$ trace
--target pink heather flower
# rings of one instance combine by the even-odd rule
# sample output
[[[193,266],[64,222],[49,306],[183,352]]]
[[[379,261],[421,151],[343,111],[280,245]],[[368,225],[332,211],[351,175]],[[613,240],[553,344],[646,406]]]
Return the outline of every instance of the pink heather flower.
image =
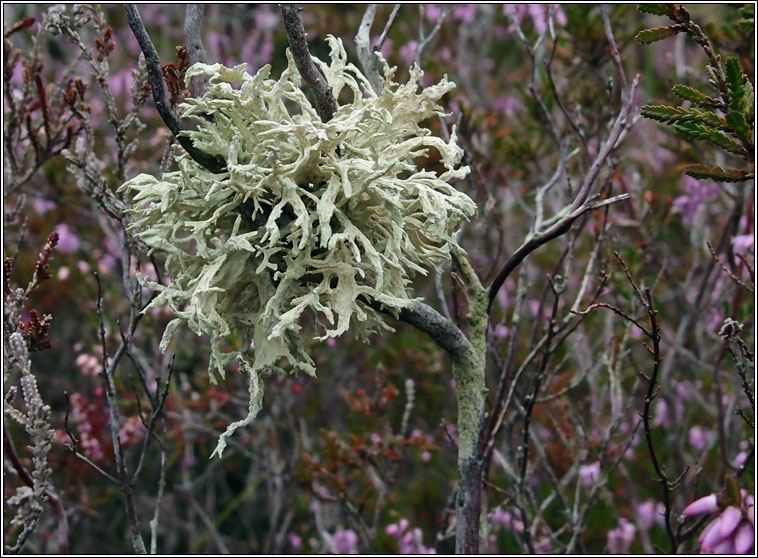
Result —
[[[599,477],[600,471],[600,462],[596,462],[591,464],[587,465],[580,466],[579,471],[579,475],[582,481],[585,486],[592,486],[596,481]]]
[[[357,554],[358,550],[357,546],[358,542],[358,535],[353,531],[349,529],[347,530],[338,530],[333,536],[333,540],[336,550],[341,554]]]
[[[140,438],[144,432],[144,426],[139,418],[135,416],[129,418],[123,426],[119,430],[118,434],[119,440],[122,445],[128,445]]]
[[[372,433],[370,436],[370,440],[372,444],[377,445],[381,444],[382,438],[378,433]]]
[[[327,346],[331,347],[335,347],[337,343],[336,341],[337,340],[332,337],[331,337],[326,340]]]
[[[493,342],[501,342],[507,337],[509,330],[507,326],[501,323],[491,328],[491,334]]]
[[[540,35],[547,31],[549,10],[555,4],[506,4],[503,9],[504,14],[512,16],[520,25],[525,15],[529,15],[532,20],[535,31]],[[554,11],[554,24],[561,25],[566,25],[567,21],[565,14],[560,6]]]
[[[465,4],[459,6],[454,9],[454,18],[464,23],[471,23],[474,19],[476,14],[477,6],[474,4]]]
[[[415,61],[417,54],[418,49],[418,45],[417,41],[410,41],[402,47],[399,52],[399,56],[404,63],[409,65]]]
[[[264,30],[272,30],[277,28],[280,24],[280,16],[275,11],[264,5],[264,7],[257,8],[254,12],[254,16],[257,28]]]
[[[710,440],[711,434],[709,429],[698,426],[691,428],[688,435],[689,443],[698,451],[703,451],[707,446]]]
[[[754,253],[754,234],[746,234],[744,235],[740,235],[734,236],[731,240],[732,245],[735,252],[746,256],[750,255]]]
[[[705,527],[698,538],[701,545],[701,553],[722,554],[752,554],[754,550],[755,537],[754,528],[754,498],[744,490],[740,490],[741,501],[739,506],[732,505],[728,506],[712,521]],[[686,516],[704,515],[720,512],[721,508],[716,494],[710,494],[697,500],[686,507],[682,513]]]
[[[519,533],[524,531],[524,525],[522,521],[515,518],[510,512],[502,510],[499,506],[490,514],[490,522],[493,524],[502,526],[505,530]]]
[[[705,204],[714,201],[719,197],[720,191],[719,187],[712,180],[697,180],[687,175],[683,176],[682,189],[685,193],[674,199],[672,207],[673,211],[681,214],[684,225],[691,225],[700,207]]]
[[[739,467],[743,465],[746,461],[748,456],[747,452],[741,451],[734,458],[732,463],[734,467]]]
[[[402,519],[397,523],[390,524],[385,530],[386,533],[399,541],[399,554],[434,554],[437,552],[434,549],[423,546],[423,532],[418,527],[408,531],[409,525],[408,519]]]
[[[664,513],[665,515],[665,506],[660,502],[656,502],[652,500],[647,500],[637,506],[637,526],[644,530],[649,530],[654,524],[663,525],[665,522]]]
[[[58,270],[56,277],[57,279],[62,281],[67,279],[70,275],[70,268],[66,266],[61,266]]]
[[[99,359],[94,355],[83,353],[78,356],[75,361],[75,364],[84,375],[93,377],[96,376],[102,372],[102,367]]]
[[[298,551],[302,546],[302,541],[301,537],[296,534],[292,532],[288,532],[288,541],[291,547]]]
[[[59,234],[59,240],[55,250],[63,254],[69,254],[78,251],[80,247],[80,242],[78,238],[66,224],[62,223],[54,227],[54,231]]]
[[[33,207],[36,213],[43,215],[56,207],[56,203],[42,198],[35,198],[32,202]]]
[[[734,539],[735,552],[738,554],[746,554],[751,553],[754,545],[754,525],[747,523],[743,523],[743,525],[738,529]]]
[[[523,103],[518,98],[506,95],[497,99],[493,102],[492,107],[495,111],[499,112],[505,116],[510,116],[519,110],[523,109],[524,107]],[[499,294],[505,291],[503,287],[498,294]],[[502,306],[505,308],[508,306],[504,305]]]
[[[625,518],[619,518],[619,523],[617,527],[608,532],[608,540],[607,544],[609,553],[616,554],[628,554],[636,533],[636,527]]]
[[[431,460],[432,456],[430,452],[428,451],[423,451],[421,455],[421,460],[424,462],[428,462]]]
[[[429,22],[433,23],[437,22],[441,14],[441,10],[438,4],[427,4],[425,7],[425,17]]]
[[[686,507],[682,513],[686,516],[700,515],[712,513],[719,511],[719,507],[716,494],[710,494],[693,502]]]

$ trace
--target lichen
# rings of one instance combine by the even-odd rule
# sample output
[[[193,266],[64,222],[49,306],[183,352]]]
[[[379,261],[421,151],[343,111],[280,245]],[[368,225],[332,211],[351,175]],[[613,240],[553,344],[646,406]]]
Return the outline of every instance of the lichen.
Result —
[[[219,455],[233,429],[249,423],[261,407],[263,382],[257,377],[286,360],[292,369],[315,374],[315,366],[306,351],[305,330],[318,341],[338,336],[350,328],[362,336],[389,328],[376,306],[395,312],[417,303],[411,292],[411,279],[449,258],[455,226],[475,213],[476,205],[449,183],[467,176],[454,128],[448,143],[435,136],[421,123],[442,111],[437,101],[455,85],[447,80],[421,90],[417,84],[423,73],[414,66],[406,84],[393,82],[395,69],[383,62],[383,90],[378,96],[358,69],[348,61],[341,41],[330,36],[331,60],[328,64],[314,58],[337,99],[346,98],[329,122],[322,122],[301,88],[298,71],[288,50],[288,66],[278,80],[271,79],[268,64],[251,77],[243,64],[230,69],[221,65],[194,64],[186,73],[186,80],[199,75],[209,76],[209,86],[202,97],[188,100],[182,107],[184,117],[196,120],[198,130],[185,132],[199,149],[227,160],[227,172],[215,175],[178,150],[178,170],[157,178],[143,173],[124,184],[121,190],[133,192],[133,212],[138,218],[133,227],[151,250],[165,253],[165,268],[172,284],[164,285],[141,279],[158,293],[150,307],[168,304],[177,317],[167,325],[160,347],[165,351],[176,328],[184,322],[197,334],[210,335],[212,353],[211,381],[235,357],[251,379],[251,403],[248,417],[230,426],[217,447]],[[237,351],[221,352],[221,346],[232,331],[242,343]],[[437,151],[440,173],[429,164],[431,149]]]

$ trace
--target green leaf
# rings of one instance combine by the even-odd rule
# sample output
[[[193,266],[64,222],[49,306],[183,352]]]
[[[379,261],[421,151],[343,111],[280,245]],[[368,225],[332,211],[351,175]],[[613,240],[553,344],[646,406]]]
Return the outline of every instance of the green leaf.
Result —
[[[737,57],[731,55],[726,61],[726,75],[725,75],[727,87],[729,94],[729,106],[730,110],[742,112],[745,106],[745,92],[744,83],[745,77]]]
[[[722,132],[694,122],[679,122],[674,125],[674,129],[687,140],[692,141],[697,141],[702,140],[707,141],[713,145],[734,154],[742,156],[745,152],[744,148],[735,140]]]
[[[674,26],[654,28],[640,31],[635,37],[638,42],[644,44],[648,44],[669,38],[675,35],[683,29],[677,25]]]
[[[662,105],[647,105],[640,108],[643,116],[662,122],[669,124],[673,124],[679,122],[697,122],[705,124],[712,127],[720,128],[724,128],[724,123],[718,115],[712,112],[703,112],[696,109],[690,109],[682,107],[673,107]]]
[[[748,79],[744,85],[746,103],[746,107],[744,113],[749,124],[752,126],[754,125],[754,92],[752,84]]]
[[[734,132],[737,137],[746,143],[750,143],[751,140],[750,135],[750,126],[747,122],[743,113],[735,111],[730,109],[727,114],[726,121],[728,125]]]
[[[738,182],[746,180],[748,176],[748,172],[737,169],[723,169],[719,167],[699,163],[690,165],[685,168],[685,174],[697,179],[711,179],[720,182]]]
[[[668,15],[668,9],[662,4],[638,4],[637,9],[642,13],[646,13],[654,15],[664,16]]]
[[[676,96],[683,100],[687,100],[703,108],[716,108],[718,105],[718,101],[702,92],[693,88],[680,84],[673,85],[672,91]]]
[[[750,18],[744,19],[737,21],[737,25],[739,29],[742,33],[747,34],[755,30],[755,22],[753,17]]]

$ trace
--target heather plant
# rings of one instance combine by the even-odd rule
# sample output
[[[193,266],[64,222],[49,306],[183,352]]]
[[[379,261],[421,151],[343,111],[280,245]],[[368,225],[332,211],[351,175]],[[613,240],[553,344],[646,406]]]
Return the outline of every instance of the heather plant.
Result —
[[[570,553],[750,552],[754,547],[754,330],[753,27],[751,6],[721,5],[350,5],[50,5],[4,5],[4,249],[12,262],[5,323],[6,400],[6,549],[26,552],[281,553]],[[15,281],[42,269],[48,278],[19,299]]]

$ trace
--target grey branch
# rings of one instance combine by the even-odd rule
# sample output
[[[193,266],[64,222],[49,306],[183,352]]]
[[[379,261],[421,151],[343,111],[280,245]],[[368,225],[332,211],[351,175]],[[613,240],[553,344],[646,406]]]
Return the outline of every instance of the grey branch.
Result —
[[[401,321],[413,326],[427,334],[438,346],[444,350],[455,360],[460,360],[471,354],[473,350],[472,344],[460,328],[429,305],[423,303],[419,303],[411,308],[401,310],[397,317]],[[373,302],[369,305],[376,310],[390,315],[394,315],[378,303]]]
[[[201,34],[202,22],[204,11],[204,4],[188,4],[185,13],[184,31],[185,44],[189,58],[190,64],[201,63],[206,62],[206,55]],[[201,96],[206,90],[208,83],[208,76],[197,76],[192,79],[193,95],[197,97]]]
[[[312,92],[315,100],[316,110],[323,122],[329,121],[337,110],[337,105],[331,88],[312,60],[307,43],[299,6],[295,4],[282,4],[280,7],[289,45],[299,72],[301,76],[308,85]]]
[[[377,4],[370,4],[367,8],[360,25],[354,40],[358,57],[362,68],[372,87],[377,94],[381,93],[383,87],[377,67],[377,57],[371,52],[370,45],[370,31],[375,19]]]
[[[205,168],[216,174],[225,172],[225,162],[217,157],[209,155],[194,147],[193,141],[179,134],[182,130],[178,119],[171,108],[166,98],[160,62],[157,52],[146,30],[135,4],[125,4],[129,25],[144,54],[153,96],[157,110],[166,125],[192,159]]]

